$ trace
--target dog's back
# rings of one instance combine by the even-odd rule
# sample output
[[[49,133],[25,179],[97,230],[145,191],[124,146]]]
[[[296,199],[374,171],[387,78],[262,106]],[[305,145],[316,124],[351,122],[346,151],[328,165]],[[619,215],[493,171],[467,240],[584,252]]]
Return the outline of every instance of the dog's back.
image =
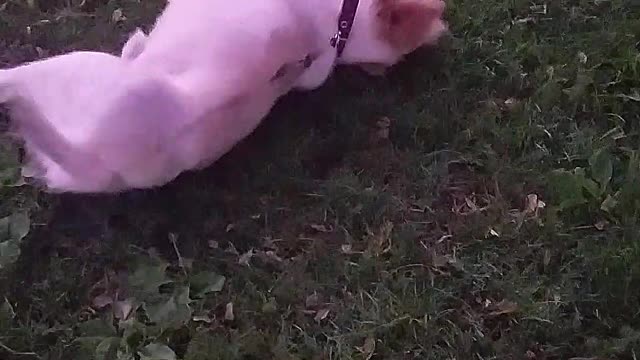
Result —
[[[255,85],[268,82],[283,64],[304,58],[307,54],[307,41],[311,36],[311,30],[291,10],[286,0],[251,0],[237,1],[215,0],[180,0],[170,2],[145,41],[144,50],[134,61],[176,76],[178,81],[185,81],[185,88],[199,90],[209,103],[225,96],[225,91],[233,96],[243,90],[250,91]],[[215,88],[216,94],[206,93],[208,88]],[[227,84],[227,89],[220,89],[220,84]]]

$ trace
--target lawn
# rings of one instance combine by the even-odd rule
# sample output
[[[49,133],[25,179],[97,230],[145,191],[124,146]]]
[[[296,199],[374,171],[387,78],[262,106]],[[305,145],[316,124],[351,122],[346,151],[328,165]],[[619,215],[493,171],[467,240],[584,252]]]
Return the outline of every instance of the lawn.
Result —
[[[86,360],[341,359],[591,359],[638,359],[640,352],[640,2],[633,0],[565,0],[545,1],[501,0],[448,0],[447,16],[453,34],[438,47],[412,55],[384,78],[370,78],[356,69],[340,69],[321,90],[284,97],[258,131],[208,170],[184,175],[161,189],[110,196],[53,196],[21,183],[17,175],[18,150],[7,138],[1,139],[0,166],[0,359]],[[161,1],[10,0],[0,4],[0,67],[76,49],[118,50],[134,26],[150,26],[162,5]]]

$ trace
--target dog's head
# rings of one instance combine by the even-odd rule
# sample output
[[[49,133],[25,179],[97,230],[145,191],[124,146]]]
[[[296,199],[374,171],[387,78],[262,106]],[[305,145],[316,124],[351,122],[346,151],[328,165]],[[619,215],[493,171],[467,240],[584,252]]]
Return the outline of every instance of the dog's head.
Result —
[[[361,1],[349,40],[341,58],[339,62],[353,64],[377,64],[387,67],[396,63],[404,56],[423,46],[435,44],[447,30],[447,24],[442,18],[445,7],[444,0],[367,0]]]

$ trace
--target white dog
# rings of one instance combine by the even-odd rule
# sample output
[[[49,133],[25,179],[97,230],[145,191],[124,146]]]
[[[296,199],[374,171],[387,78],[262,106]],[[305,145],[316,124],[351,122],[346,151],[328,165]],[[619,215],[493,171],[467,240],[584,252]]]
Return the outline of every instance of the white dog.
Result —
[[[134,33],[123,49],[120,57],[94,52],[76,52],[6,70],[0,71],[0,102],[9,104],[16,134],[24,140],[29,160],[23,172],[42,181],[50,191],[91,192],[109,192],[163,185],[184,171],[209,165],[255,129],[279,97],[292,88],[311,89],[323,84],[336,63],[377,64],[389,66],[421,45],[435,42],[447,28],[441,18],[444,5],[440,0],[361,0],[285,0],[247,0],[232,2],[221,0],[175,0],[169,2],[150,34]]]

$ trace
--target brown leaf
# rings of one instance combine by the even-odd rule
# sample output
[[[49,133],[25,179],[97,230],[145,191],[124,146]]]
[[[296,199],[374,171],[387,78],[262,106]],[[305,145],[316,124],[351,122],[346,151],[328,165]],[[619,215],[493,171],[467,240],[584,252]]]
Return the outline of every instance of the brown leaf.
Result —
[[[479,209],[479,208],[474,201],[467,197],[464,198],[466,204],[472,213],[473,212],[477,212]]]
[[[101,309],[113,303],[113,298],[110,296],[106,294],[102,294],[97,296],[92,300],[92,303],[93,307],[97,309]]]
[[[118,8],[119,9],[114,10],[112,14],[111,21],[114,23],[118,23],[127,20],[126,16],[124,14],[122,9]]]
[[[305,303],[305,308],[308,309],[312,309],[317,307],[320,303],[320,299],[317,293],[313,293],[306,298]]]
[[[255,253],[253,249],[252,249],[247,252],[239,257],[238,262],[241,265],[249,267],[251,258],[255,255]]]
[[[265,257],[268,259],[279,263],[285,261],[280,257],[273,251],[266,251],[265,253]]]
[[[365,360],[368,360],[372,358],[375,352],[376,343],[376,339],[374,337],[370,336],[366,338],[364,343],[362,347],[356,347],[356,349],[362,353],[364,357]]]
[[[380,129],[388,129],[391,125],[391,119],[385,116],[383,117],[382,117],[377,121],[376,126]]]
[[[507,300],[503,300],[491,306],[496,310],[490,312],[487,316],[494,317],[498,317],[496,316],[511,314],[517,312],[519,309],[519,305],[514,302],[512,302]]]
[[[381,117],[375,122],[375,127],[369,135],[370,139],[370,143],[373,145],[384,143],[389,139],[390,130],[392,121],[389,117]]]
[[[504,105],[508,108],[510,109],[514,107],[518,102],[516,98],[510,97],[504,101]]]
[[[433,267],[438,268],[440,268],[444,267],[449,264],[449,257],[444,255],[439,255],[434,252],[432,252],[431,260]]]
[[[320,224],[311,224],[309,225],[313,230],[324,233],[329,233],[333,231],[333,229],[331,226]]]
[[[341,249],[342,253],[347,254],[351,254],[352,252],[352,245],[350,244],[343,244],[342,246],[341,244]]]
[[[213,322],[213,320],[208,314],[205,314],[201,315],[194,315],[191,319],[195,322],[203,322],[209,324]]]
[[[548,267],[550,263],[551,259],[551,252],[547,249],[545,249],[543,255],[543,265],[546,267]]]
[[[275,298],[274,297],[270,297],[268,301],[264,303],[261,310],[265,313],[275,313],[278,309],[278,304]]]
[[[330,309],[326,308],[322,309],[319,309],[321,310],[317,311],[316,315],[314,318],[314,319],[316,322],[320,322],[325,319],[329,315],[330,311]]]
[[[547,205],[542,201],[540,200],[536,194],[528,194],[527,197],[526,205],[525,210],[524,210],[526,214],[536,214],[538,213],[540,209],[542,209]]]
[[[380,227],[377,233],[371,234],[369,242],[368,250],[372,255],[377,256],[387,253],[391,250],[391,237],[394,224],[389,221],[385,221]]]
[[[597,230],[602,231],[603,231],[608,223],[606,220],[600,220],[594,224],[594,226]]]
[[[114,303],[114,315],[117,319],[124,320],[128,319],[133,310],[133,303],[131,299],[129,299],[122,301],[118,301]]]
[[[225,310],[225,314],[224,316],[225,320],[229,321],[233,321],[235,319],[233,307],[233,303],[231,302],[230,302],[226,304]]]

